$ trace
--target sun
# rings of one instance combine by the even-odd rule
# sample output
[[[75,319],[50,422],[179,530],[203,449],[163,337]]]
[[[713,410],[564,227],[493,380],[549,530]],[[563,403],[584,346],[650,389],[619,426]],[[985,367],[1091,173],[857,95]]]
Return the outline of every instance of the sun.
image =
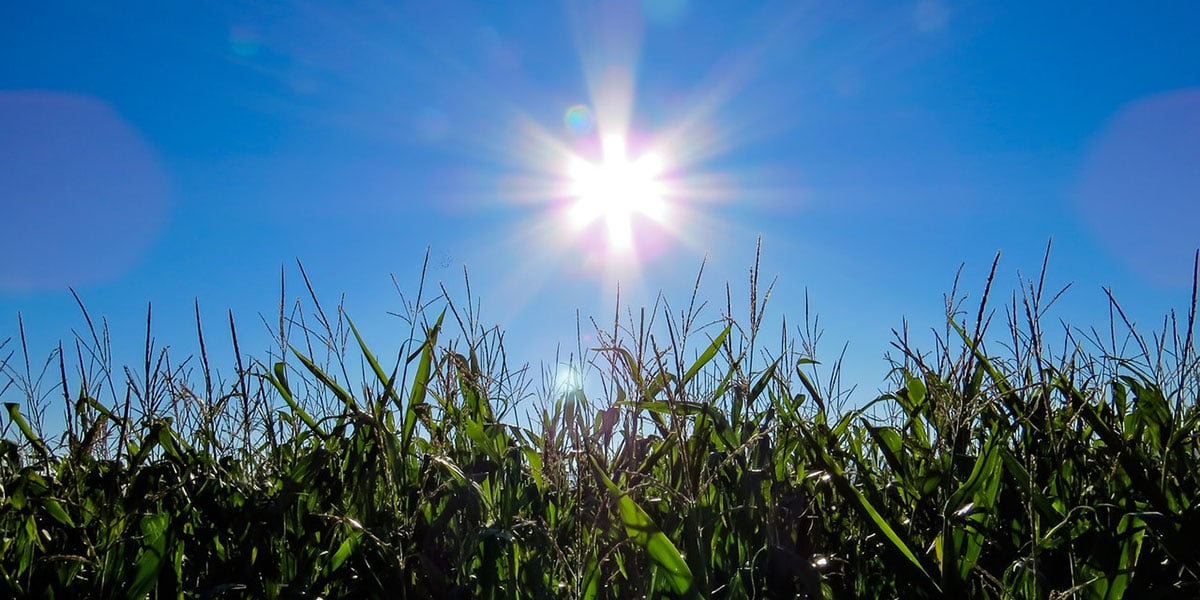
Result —
[[[571,158],[569,166],[570,194],[574,201],[570,209],[570,220],[575,229],[584,229],[600,219],[606,228],[609,248],[615,252],[625,253],[634,250],[634,223],[637,218],[646,218],[660,223],[665,219],[668,206],[664,198],[665,186],[660,177],[663,171],[663,161],[659,153],[649,152],[641,155],[634,160],[629,159],[625,137],[621,135],[608,135],[602,141],[602,159],[597,165],[576,156]]]

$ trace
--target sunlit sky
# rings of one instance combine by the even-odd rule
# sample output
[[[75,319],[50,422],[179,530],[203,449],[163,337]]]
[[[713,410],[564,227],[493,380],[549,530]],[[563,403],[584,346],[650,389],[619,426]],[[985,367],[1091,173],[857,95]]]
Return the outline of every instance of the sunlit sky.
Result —
[[[800,322],[807,292],[832,360],[847,342],[847,373],[868,398],[884,384],[889,334],[906,317],[917,330],[941,326],[942,297],[964,264],[963,287],[977,299],[995,252],[1003,252],[998,285],[1005,300],[1018,275],[1035,276],[1048,240],[1054,239],[1048,284],[1074,288],[1052,315],[1085,327],[1107,322],[1106,286],[1149,329],[1169,310],[1188,306],[1193,255],[1200,238],[1200,2],[1174,2],[740,2],[681,0],[582,2],[206,2],[3,2],[0,14],[0,339],[17,336],[20,312],[35,362],[84,325],[68,287],[112,327],[119,361],[137,364],[148,302],[154,306],[156,340],[184,354],[196,351],[193,301],[199,300],[212,346],[219,346],[228,309],[238,321],[245,353],[263,357],[270,344],[260,314],[271,320],[278,306],[280,271],[286,270],[289,299],[306,295],[295,264],[300,259],[325,304],[344,303],[370,341],[387,346],[405,332],[391,275],[411,295],[429,247],[429,279],[460,291],[464,264],[484,319],[505,329],[513,359],[538,363],[575,348],[576,314],[610,320],[618,284],[625,305],[651,304],[659,290],[675,305],[685,305],[703,259],[708,260],[699,295],[719,318],[728,280],[740,300],[761,237],[763,281],[778,279],[768,312]]]

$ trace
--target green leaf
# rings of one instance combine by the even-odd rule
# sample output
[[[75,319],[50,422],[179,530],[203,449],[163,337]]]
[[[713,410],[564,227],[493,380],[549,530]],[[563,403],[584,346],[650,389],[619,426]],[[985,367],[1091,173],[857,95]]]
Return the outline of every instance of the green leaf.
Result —
[[[329,436],[322,430],[317,423],[296,401],[290,389],[286,375],[286,364],[282,362],[276,362],[273,367],[274,376],[269,373],[264,376],[280,394],[294,414],[300,417],[301,421],[320,437],[325,438]]]
[[[142,550],[135,564],[136,571],[130,585],[127,597],[131,600],[140,600],[146,597],[155,586],[165,556],[166,542],[166,531],[169,518],[165,513],[157,513],[143,518],[141,525],[143,544]]]
[[[593,472],[617,499],[619,512],[621,516],[627,536],[636,543],[646,549],[652,560],[666,575],[667,580],[671,587],[677,594],[690,598],[699,598],[692,573],[677,548],[658,527],[647,513],[639,506],[607,476],[596,461],[595,457],[591,457]]]
[[[942,550],[942,575],[949,594],[954,590],[962,590],[981,554],[986,531],[982,525],[986,514],[994,507],[998,494],[1002,460],[1000,441],[1005,437],[1002,432],[993,431],[976,461],[969,477],[949,498],[945,507],[943,531],[938,541]]]
[[[582,596],[583,600],[595,600],[599,595],[600,572],[598,562],[594,555],[589,560],[585,573]]]
[[[431,378],[433,358],[439,332],[445,316],[445,310],[443,310],[433,326],[427,330],[426,338],[419,351],[419,359],[417,371],[414,377],[412,388],[402,427],[401,453],[408,454],[417,419],[416,406],[424,404]]]
[[[357,405],[351,394],[346,391],[331,377],[321,369],[307,357],[301,353],[296,348],[290,347],[292,352],[313,375],[342,401],[348,411],[353,411],[357,409]]]
[[[749,402],[756,400],[773,378],[776,370],[783,357],[781,356],[774,361],[761,375],[758,380],[752,388],[748,397]]]
[[[1137,514],[1131,513],[1122,516],[1117,528],[1117,534],[1121,540],[1116,571],[1110,573],[1102,586],[1105,600],[1119,600],[1123,598],[1136,569],[1146,529],[1145,521]]]
[[[688,369],[679,384],[680,389],[694,378],[702,369],[706,365],[716,356],[731,331],[732,324],[726,326],[722,332],[715,338],[709,346]]]
[[[357,546],[361,536],[360,532],[355,531],[348,538],[341,543],[331,558],[330,567],[330,571],[336,571],[346,560]]]
[[[364,356],[380,384],[383,385],[383,397],[390,399],[400,409],[400,400],[395,392],[394,385],[394,375],[389,376],[380,364],[368,347],[354,324],[347,315],[347,322]]]
[[[632,540],[645,548],[653,561],[665,574],[668,583],[677,594],[694,597],[699,597],[694,585],[694,578],[687,564],[676,547],[661,531],[645,511],[627,495],[621,495],[618,501],[618,508],[623,521],[626,533]]]
[[[529,463],[530,472],[540,492],[544,492],[546,488],[543,472],[543,465],[542,454],[533,448],[523,448],[522,451]]]
[[[58,500],[54,498],[43,498],[41,501],[43,507],[52,518],[62,524],[72,528],[75,526],[73,522]]]
[[[37,451],[44,457],[49,457],[49,451],[41,439],[33,430],[26,420],[21,414],[18,403],[5,403],[9,418],[13,421],[24,436]]]
[[[914,407],[919,410],[924,403],[926,397],[927,391],[925,384],[920,378],[910,376],[907,379],[907,384],[908,396]]]
[[[909,472],[908,466],[904,459],[908,456],[904,451],[904,443],[899,433],[892,427],[872,427],[864,421],[864,425],[871,436],[884,454],[889,467],[907,480]]]

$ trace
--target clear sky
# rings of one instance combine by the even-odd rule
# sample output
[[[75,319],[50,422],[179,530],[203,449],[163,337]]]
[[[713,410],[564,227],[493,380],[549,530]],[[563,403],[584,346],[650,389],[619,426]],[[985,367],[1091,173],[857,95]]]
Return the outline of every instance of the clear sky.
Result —
[[[262,356],[269,344],[259,317],[276,311],[281,266],[287,268],[290,298],[304,294],[294,262],[301,259],[327,305],[341,297],[370,340],[386,345],[402,331],[391,273],[411,295],[427,247],[431,248],[431,279],[458,287],[466,264],[485,320],[502,326],[519,360],[552,360],[555,346],[574,347],[575,314],[609,316],[618,280],[625,300],[639,306],[660,291],[683,305],[704,255],[709,261],[700,297],[723,306],[725,280],[743,291],[757,238],[763,239],[763,278],[779,277],[771,313],[799,321],[806,288],[825,328],[829,359],[848,341],[849,370],[868,396],[882,384],[889,333],[906,315],[916,328],[940,327],[941,298],[964,263],[965,287],[978,296],[995,251],[1004,252],[999,281],[1006,286],[1037,271],[1047,240],[1053,238],[1050,284],[1075,286],[1054,316],[1086,327],[1106,320],[1106,285],[1146,327],[1189,302],[1192,254],[1200,243],[1200,8],[1195,0],[1150,2],[785,1],[437,2],[89,2],[9,0],[0,4],[0,339],[16,336],[21,312],[35,358],[84,324],[67,288],[76,289],[94,315],[109,318],[120,361],[137,364],[147,302],[153,302],[158,342],[194,352],[193,301],[198,298],[215,346],[230,308],[239,321],[245,353]],[[612,186],[603,149],[607,137],[612,161],[622,140],[635,178],[620,185],[638,204],[614,201],[586,181]]]

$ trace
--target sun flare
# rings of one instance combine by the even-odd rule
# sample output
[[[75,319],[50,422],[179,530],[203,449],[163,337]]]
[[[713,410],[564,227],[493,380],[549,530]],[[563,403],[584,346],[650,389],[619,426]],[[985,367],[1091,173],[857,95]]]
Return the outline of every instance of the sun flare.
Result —
[[[576,199],[570,210],[570,219],[573,226],[582,229],[601,219],[606,229],[610,249],[617,252],[628,252],[634,248],[633,226],[635,218],[642,217],[661,223],[666,216],[667,206],[664,197],[664,185],[659,178],[663,170],[663,159],[655,152],[646,153],[630,161],[625,138],[619,135],[609,135],[603,139],[601,163],[595,164],[578,157],[572,157],[569,168],[571,183],[571,196]]]

